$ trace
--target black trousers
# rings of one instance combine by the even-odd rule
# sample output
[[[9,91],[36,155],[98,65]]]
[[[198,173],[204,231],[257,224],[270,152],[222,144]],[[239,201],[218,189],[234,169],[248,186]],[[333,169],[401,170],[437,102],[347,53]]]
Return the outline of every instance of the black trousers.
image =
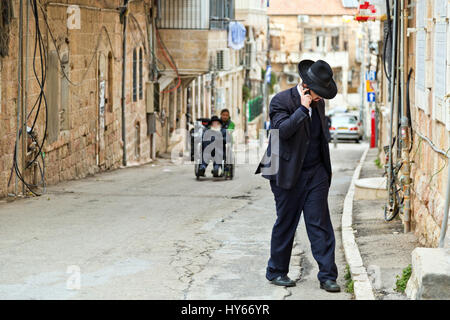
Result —
[[[338,273],[335,261],[335,238],[330,216],[327,199],[329,189],[328,174],[322,162],[314,167],[303,171],[296,185],[292,188],[287,190],[276,186],[274,181],[270,181],[276,204],[277,218],[272,230],[271,247],[271,252],[267,267],[266,276],[267,280],[272,280],[280,275],[285,275],[288,273],[294,237],[302,211],[303,210],[307,233],[311,246],[312,253],[319,266],[318,278],[321,283],[328,279],[336,281]]]

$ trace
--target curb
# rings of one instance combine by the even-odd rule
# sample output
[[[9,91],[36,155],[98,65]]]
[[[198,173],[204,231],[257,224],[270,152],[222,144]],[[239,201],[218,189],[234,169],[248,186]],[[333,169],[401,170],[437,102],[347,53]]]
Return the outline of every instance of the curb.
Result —
[[[370,146],[368,145],[360,159],[359,163],[355,170],[347,193],[344,201],[343,212],[341,225],[342,229],[342,242],[344,249],[345,257],[350,269],[351,277],[354,282],[354,293],[356,300],[375,300],[375,298],[371,282],[368,276],[366,268],[364,267],[360,252],[355,240],[354,231],[352,227],[353,201],[355,189],[355,181],[359,178],[361,169],[367,155]]]

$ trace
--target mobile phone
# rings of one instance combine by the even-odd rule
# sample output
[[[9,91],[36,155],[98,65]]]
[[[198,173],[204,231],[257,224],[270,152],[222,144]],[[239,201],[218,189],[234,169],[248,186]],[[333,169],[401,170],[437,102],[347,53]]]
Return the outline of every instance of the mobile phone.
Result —
[[[304,82],[302,85],[304,89],[308,89],[303,93],[306,95],[310,95],[310,90]]]

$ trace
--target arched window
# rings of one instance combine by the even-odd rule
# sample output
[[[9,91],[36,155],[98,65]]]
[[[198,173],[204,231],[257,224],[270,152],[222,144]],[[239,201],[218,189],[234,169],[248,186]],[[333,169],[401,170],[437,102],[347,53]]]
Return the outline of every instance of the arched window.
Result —
[[[137,50],[136,47],[133,51],[133,66],[132,73],[133,71],[132,78],[132,86],[133,102],[136,102],[137,100]]]
[[[143,51],[141,47],[139,50],[139,100],[142,100],[143,98]]]
[[[106,96],[107,110],[109,112],[113,112],[113,98],[114,90],[113,92],[114,63],[113,57],[111,52],[109,52],[108,57],[108,68],[107,73],[108,71],[107,78],[107,89],[106,93],[107,97]]]

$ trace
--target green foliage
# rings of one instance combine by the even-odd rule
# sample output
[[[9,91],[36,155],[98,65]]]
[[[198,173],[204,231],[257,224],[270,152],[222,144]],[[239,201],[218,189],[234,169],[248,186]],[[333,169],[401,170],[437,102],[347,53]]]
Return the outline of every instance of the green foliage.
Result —
[[[379,157],[377,157],[374,161],[376,166],[379,168],[382,168],[383,165],[382,164]]]
[[[250,88],[244,84],[242,88],[242,92],[243,102],[245,103],[249,100],[251,95]]]
[[[351,279],[351,274],[350,269],[348,264],[347,263],[345,270],[344,279],[348,281],[349,280]]]
[[[396,289],[394,289],[398,292],[404,293],[406,288],[407,283],[411,275],[412,270],[411,268],[411,264],[410,264],[405,268],[403,269],[401,277],[400,275],[397,275],[396,277],[397,281],[396,282]]]
[[[350,269],[348,264],[347,263],[345,270],[344,278],[346,281],[346,292],[354,294],[354,282],[351,278],[351,274]]]
[[[349,281],[348,281],[346,285],[347,285],[346,288],[346,292],[349,293],[353,294],[354,292],[354,282],[355,281],[351,280]]]

